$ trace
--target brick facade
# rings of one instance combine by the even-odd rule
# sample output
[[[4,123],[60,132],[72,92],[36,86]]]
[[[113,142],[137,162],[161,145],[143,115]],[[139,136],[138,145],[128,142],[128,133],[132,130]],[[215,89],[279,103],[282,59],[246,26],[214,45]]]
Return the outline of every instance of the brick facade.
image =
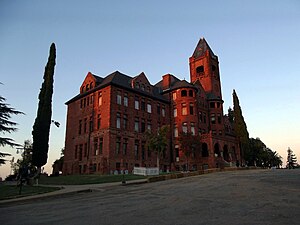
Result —
[[[156,166],[156,154],[148,149],[146,143],[146,130],[154,132],[163,125],[169,125],[171,133],[168,146],[160,162],[160,168],[164,170],[184,170],[186,165],[186,159],[180,148],[178,141],[178,136],[182,132],[189,132],[199,135],[201,144],[189,158],[189,168],[194,170],[227,166],[235,166],[236,161],[241,161],[239,146],[228,117],[223,115],[223,102],[221,92],[218,57],[214,54],[203,37],[199,42],[193,54],[190,58],[190,83],[184,80],[180,80],[171,74],[164,75],[161,81],[154,85],[150,84],[144,72],[132,78],[117,71],[103,78],[89,72],[80,88],[80,93],[66,103],[68,107],[67,116],[64,165],[63,174],[89,174],[93,173],[108,174],[115,171],[126,170],[131,172],[134,166],[141,166],[152,167]]]

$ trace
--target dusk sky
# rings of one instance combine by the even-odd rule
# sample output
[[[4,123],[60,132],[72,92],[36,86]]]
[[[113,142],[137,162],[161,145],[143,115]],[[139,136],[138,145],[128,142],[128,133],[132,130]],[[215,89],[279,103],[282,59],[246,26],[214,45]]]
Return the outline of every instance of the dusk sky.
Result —
[[[224,114],[232,104],[232,89],[236,90],[250,136],[254,138],[259,137],[268,147],[282,156],[285,165],[288,146],[292,149],[300,161],[300,87],[300,4],[298,0],[205,1],[198,0],[186,1],[163,1],[159,0],[145,1],[132,0],[98,1],[56,0],[48,1],[30,0],[25,1],[0,0],[0,83],[0,95],[6,98],[10,106],[27,114],[15,116],[11,119],[18,123],[18,131],[4,136],[13,138],[16,142],[22,144],[28,139],[32,140],[31,133],[37,110],[39,90],[43,81],[44,70],[52,41],[56,44],[57,56],[54,81],[53,110],[52,119],[61,122],[60,128],[51,125],[49,156],[45,171],[51,173],[53,160],[60,158],[60,152],[64,145],[66,118],[66,101],[78,94],[80,86],[89,71],[103,77],[117,70],[130,76],[135,76],[142,72],[146,74],[150,82],[154,84],[161,80],[163,74],[170,73],[181,79],[189,80],[189,66],[188,61],[201,37],[205,38],[215,54],[219,56],[223,100],[224,100]],[[0,166],[0,177],[5,178],[10,172],[10,164]],[[14,148],[1,147],[0,151],[10,153],[16,158],[20,157]]]

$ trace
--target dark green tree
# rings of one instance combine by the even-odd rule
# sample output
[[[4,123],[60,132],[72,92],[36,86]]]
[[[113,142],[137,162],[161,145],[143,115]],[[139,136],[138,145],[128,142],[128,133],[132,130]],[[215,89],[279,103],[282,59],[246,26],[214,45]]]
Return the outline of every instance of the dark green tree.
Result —
[[[249,150],[249,133],[248,133],[246,124],[244,118],[242,114],[242,109],[241,109],[238,97],[234,89],[233,92],[233,112],[234,118],[233,122],[234,126],[234,130],[237,137],[238,138],[241,151],[241,157],[246,161],[248,160],[244,157],[248,154]]]
[[[9,104],[5,103],[6,99],[4,97],[0,96],[0,132],[1,134],[10,133],[17,131],[16,127],[17,123],[10,120],[12,115],[25,114],[21,112],[16,110],[15,109],[10,107]],[[0,146],[3,147],[7,145],[11,147],[15,147],[20,146],[19,144],[15,143],[15,142],[12,138],[0,136]],[[2,158],[11,154],[7,153],[0,152],[0,165],[5,164],[6,160]]]
[[[48,60],[45,70],[43,78],[44,79],[39,95],[39,102],[38,106],[37,115],[33,128],[32,134],[33,138],[33,148],[32,161],[34,165],[38,168],[38,172],[41,172],[41,167],[47,163],[49,142],[49,135],[51,122],[52,110],[52,98],[53,92],[54,72],[56,57],[56,50],[55,45],[56,44],[52,43]]]
[[[160,163],[160,159],[168,144],[169,128],[169,126],[165,125],[163,126],[156,131],[158,132],[151,133],[147,133],[147,145],[149,149],[157,154],[157,167],[159,168]]]
[[[58,176],[60,171],[61,172],[62,172],[64,159],[64,148],[62,148],[61,151],[61,157],[59,159],[55,160],[52,166],[53,170],[52,174],[56,176]]]
[[[292,169],[294,169],[297,165],[297,159],[295,155],[291,149],[289,148],[288,147],[287,154],[288,152],[287,161],[287,168]]]
[[[234,113],[231,107],[229,107],[228,110],[228,118],[231,123],[233,123],[234,119]]]
[[[194,154],[196,150],[198,153],[200,151],[197,151],[200,147],[200,137],[197,135],[195,135],[191,132],[181,132],[179,135],[178,139],[180,146],[181,151],[183,152],[186,158],[186,170],[189,170],[189,161],[191,154]]]

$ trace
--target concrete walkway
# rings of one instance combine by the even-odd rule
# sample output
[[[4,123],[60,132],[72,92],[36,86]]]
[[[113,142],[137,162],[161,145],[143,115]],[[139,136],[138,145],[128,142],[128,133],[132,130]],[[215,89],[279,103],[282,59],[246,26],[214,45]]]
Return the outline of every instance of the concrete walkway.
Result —
[[[34,195],[10,199],[0,200],[0,205],[10,203],[27,201],[41,198],[45,198],[58,196],[62,195],[78,193],[83,192],[90,192],[94,190],[98,190],[98,191],[104,188],[112,187],[116,186],[120,186],[125,185],[119,182],[115,182],[111,183],[94,184],[78,185],[38,185],[40,186],[57,187],[61,188],[60,190]],[[139,184],[145,183],[149,180],[145,179],[139,179],[141,180],[136,180],[126,181],[126,185]]]

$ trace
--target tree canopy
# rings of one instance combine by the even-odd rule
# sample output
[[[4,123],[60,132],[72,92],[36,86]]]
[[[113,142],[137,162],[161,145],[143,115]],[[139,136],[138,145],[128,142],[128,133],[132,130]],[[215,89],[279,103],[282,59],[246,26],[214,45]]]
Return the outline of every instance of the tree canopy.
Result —
[[[11,116],[13,115],[24,114],[24,113],[14,109],[15,108],[10,107],[9,104],[6,103],[6,99],[4,97],[0,96],[0,133],[2,134],[11,133],[17,131],[16,124],[18,123],[11,121]],[[11,147],[21,146],[15,142],[14,139],[7,137],[1,136],[0,139],[0,146],[3,147],[7,145]],[[0,152],[0,165],[5,163],[6,159],[1,159],[6,156],[11,156],[9,155],[11,154],[7,153]]]
[[[150,150],[151,151],[156,152],[157,156],[157,166],[159,169],[159,163],[162,153],[165,151],[168,144],[168,140],[169,126],[165,125],[163,126],[157,130],[157,132],[147,134],[147,145]]]
[[[288,147],[287,154],[288,152],[287,161],[287,168],[292,169],[298,166],[297,162],[297,158],[296,157],[292,150],[289,148]]]
[[[235,133],[239,140],[240,147],[241,151],[242,158],[245,158],[245,155],[247,155],[249,150],[249,135],[246,124],[244,118],[242,114],[242,110],[240,106],[239,99],[234,89],[233,91],[233,124]]]
[[[32,134],[33,138],[33,149],[32,160],[34,165],[40,168],[47,163],[48,155],[48,148],[50,128],[51,123],[52,109],[53,81],[54,83],[54,72],[56,57],[56,49],[54,43],[52,43],[48,60],[45,70],[43,78],[44,79],[39,95],[39,102],[38,106],[37,115],[33,128]]]

